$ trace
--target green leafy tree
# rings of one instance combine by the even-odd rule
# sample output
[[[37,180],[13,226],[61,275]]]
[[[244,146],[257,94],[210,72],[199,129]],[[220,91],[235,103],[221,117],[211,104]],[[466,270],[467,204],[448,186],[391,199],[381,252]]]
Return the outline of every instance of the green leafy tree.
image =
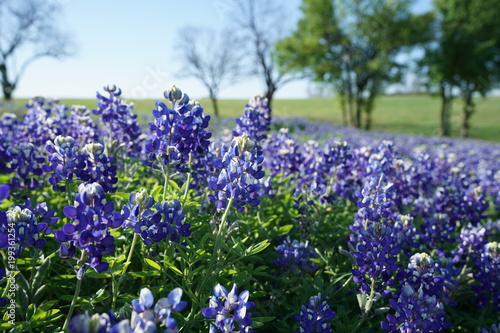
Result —
[[[303,0],[302,7],[303,16],[292,35],[277,43],[278,60],[281,65],[297,71],[305,71],[313,75],[316,81],[331,82],[336,88],[341,104],[345,121],[354,126],[370,129],[375,98],[384,90],[386,84],[400,81],[405,64],[397,60],[397,56],[415,45],[430,39],[430,24],[432,20],[432,14],[415,15],[410,10],[411,1],[407,0],[392,1],[386,0],[369,1],[365,0]]]
[[[499,82],[500,70],[500,22],[498,18],[500,14],[500,0],[467,1],[459,0],[435,0],[436,19],[434,30],[435,40],[426,51],[424,62],[428,71],[430,86],[432,90],[438,91],[441,98],[441,118],[440,135],[445,136],[451,135],[451,127],[450,123],[452,103],[455,95],[459,94],[463,101],[463,116],[460,134],[463,138],[468,136],[470,125],[470,119],[475,111],[474,96],[478,94],[485,96]]]

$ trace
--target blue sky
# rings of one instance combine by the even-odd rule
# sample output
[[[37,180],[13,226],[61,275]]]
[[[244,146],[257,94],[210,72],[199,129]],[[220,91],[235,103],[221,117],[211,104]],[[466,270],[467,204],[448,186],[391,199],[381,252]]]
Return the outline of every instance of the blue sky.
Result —
[[[193,98],[199,99],[208,96],[205,88],[194,79],[181,78],[178,74],[181,66],[175,54],[183,45],[178,43],[177,33],[183,27],[189,25],[217,29],[226,26],[239,17],[231,0],[147,0],[143,1],[93,0],[57,0],[63,7],[60,18],[59,25],[73,36],[77,48],[74,56],[63,60],[45,58],[31,64],[22,78],[15,93],[15,98],[24,98],[38,95],[50,98],[94,98],[96,90],[102,90],[102,85],[115,84],[122,88],[124,97],[131,98],[161,98],[163,91],[174,83]],[[258,79],[244,76],[236,83],[221,90],[220,98],[247,98],[258,93],[262,93],[263,87]],[[307,98],[308,81],[296,81],[285,86],[277,92],[276,98]],[[288,14],[287,27],[292,30],[300,16],[300,0],[282,0]],[[430,9],[430,0],[418,0],[415,7],[418,12]]]

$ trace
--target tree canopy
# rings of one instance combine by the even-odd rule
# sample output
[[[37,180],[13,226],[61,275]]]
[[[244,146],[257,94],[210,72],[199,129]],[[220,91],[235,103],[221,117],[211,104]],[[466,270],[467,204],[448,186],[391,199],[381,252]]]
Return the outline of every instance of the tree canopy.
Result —
[[[438,90],[442,99],[441,114],[441,135],[450,136],[450,126],[451,108],[453,97],[458,92],[464,101],[463,117],[461,136],[468,136],[469,121],[475,109],[473,98],[474,94],[486,95],[499,81],[500,73],[500,0],[481,0],[475,1],[453,0],[435,0],[436,20],[433,27],[434,40],[427,49],[424,61],[429,79],[431,89]]]
[[[278,62],[292,70],[309,72],[318,81],[324,81],[333,83],[341,100],[344,118],[350,124],[360,128],[363,124],[361,115],[365,114],[364,127],[369,129],[371,125],[371,114],[375,98],[383,89],[387,83],[400,81],[404,64],[396,57],[414,45],[430,40],[430,25],[434,16],[430,14],[414,15],[410,10],[411,0],[392,1],[386,0],[303,0],[301,8],[303,15],[292,35],[277,43]]]

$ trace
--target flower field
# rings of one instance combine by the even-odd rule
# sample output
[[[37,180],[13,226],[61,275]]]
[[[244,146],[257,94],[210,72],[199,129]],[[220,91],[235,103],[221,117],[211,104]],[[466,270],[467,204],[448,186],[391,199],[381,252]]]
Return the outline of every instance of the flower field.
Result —
[[[206,115],[201,105],[175,86],[166,91],[163,98],[151,103],[151,116],[147,127],[139,124],[132,105],[121,99],[121,90],[111,85],[98,94],[96,110],[35,98],[28,102],[22,118],[6,113],[1,116],[0,131],[0,281],[0,331],[13,332],[348,332],[500,332],[500,144],[474,141],[367,132],[296,118],[272,118],[265,98],[253,97],[236,121],[215,120]]]

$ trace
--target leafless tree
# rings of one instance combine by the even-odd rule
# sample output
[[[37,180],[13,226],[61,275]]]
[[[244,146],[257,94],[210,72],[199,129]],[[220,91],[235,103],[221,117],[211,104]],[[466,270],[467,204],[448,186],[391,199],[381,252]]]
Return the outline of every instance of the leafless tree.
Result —
[[[2,86],[4,100],[10,100],[22,76],[29,64],[38,59],[45,57],[60,58],[70,55],[71,45],[69,36],[62,32],[55,24],[60,8],[57,3],[45,0],[0,0],[0,82]]]
[[[267,97],[269,108],[272,104],[273,97],[277,90],[287,83],[295,79],[299,78],[296,73],[293,75],[285,69],[277,65],[273,52],[275,43],[286,35],[284,22],[288,22],[286,13],[282,6],[283,2],[278,0],[236,0],[236,9],[235,14],[238,19],[234,20],[234,24],[240,28],[240,32],[247,44],[248,49],[253,59],[252,74],[260,77],[265,85],[265,96]]]
[[[184,65],[179,75],[183,77],[193,77],[202,82],[209,92],[209,97],[212,102],[215,116],[219,118],[219,110],[217,101],[220,90],[224,85],[232,83],[237,78],[240,73],[241,66],[242,50],[240,42],[232,30],[228,29],[218,32],[208,29],[203,29],[191,27],[187,27],[179,31],[179,38],[178,42],[180,59]]]

